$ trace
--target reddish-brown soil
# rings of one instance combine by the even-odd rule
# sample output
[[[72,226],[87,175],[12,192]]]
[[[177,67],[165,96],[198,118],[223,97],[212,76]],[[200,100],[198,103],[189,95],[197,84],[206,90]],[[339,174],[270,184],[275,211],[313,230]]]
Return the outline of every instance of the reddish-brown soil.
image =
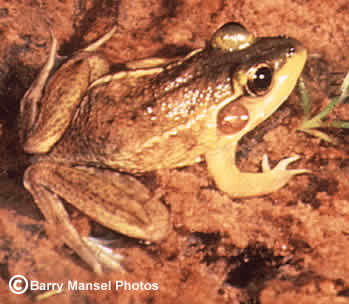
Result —
[[[317,113],[329,102],[328,96],[339,90],[332,82],[345,77],[332,72],[349,72],[349,1],[303,1],[299,0],[279,1],[189,1],[124,1],[57,1],[1,1],[0,8],[0,91],[1,95],[0,122],[0,303],[31,303],[41,296],[47,296],[40,303],[208,303],[299,303],[349,303],[349,161],[348,154],[349,132],[345,130],[326,130],[339,140],[336,144],[328,144],[317,138],[295,131],[303,116],[298,95],[294,94],[271,118],[245,137],[239,146],[238,161],[242,171],[259,171],[263,154],[267,153],[273,166],[280,160],[294,154],[300,155],[301,159],[291,167],[311,169],[312,173],[294,177],[287,186],[270,195],[247,199],[232,199],[218,190],[207,173],[205,162],[185,168],[157,172],[144,179],[155,188],[163,189],[163,199],[171,213],[171,230],[167,239],[160,243],[148,245],[120,236],[123,248],[114,250],[124,255],[129,271],[125,273],[114,272],[98,277],[69,249],[51,237],[53,228],[46,225],[42,215],[22,185],[22,175],[29,161],[18,144],[16,125],[19,101],[46,60],[50,45],[50,29],[60,42],[59,55],[66,56],[101,36],[114,24],[118,24],[118,31],[104,47],[106,55],[116,63],[153,56],[182,55],[194,48],[202,47],[219,26],[230,21],[239,22],[259,36],[289,35],[302,41],[309,51],[309,60],[304,74],[313,102],[313,111]],[[65,290],[59,294],[49,294],[44,291],[29,291],[22,295],[14,295],[9,290],[8,284],[11,277],[17,274],[23,275],[32,281],[65,283]],[[72,291],[67,288],[69,279],[84,282],[112,282],[112,290]],[[130,291],[126,290],[116,291],[113,284],[117,281],[158,283],[159,290]],[[83,234],[106,232],[80,213],[72,211],[73,222]],[[331,115],[349,120],[349,104],[342,104]]]

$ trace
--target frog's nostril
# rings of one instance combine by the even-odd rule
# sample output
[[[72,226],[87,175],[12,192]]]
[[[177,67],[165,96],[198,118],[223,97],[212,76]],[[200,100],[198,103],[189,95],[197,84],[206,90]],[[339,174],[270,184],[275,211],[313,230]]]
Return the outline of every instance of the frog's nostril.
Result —
[[[296,48],[294,47],[290,47],[288,51],[288,54],[291,55],[295,53],[296,52]]]

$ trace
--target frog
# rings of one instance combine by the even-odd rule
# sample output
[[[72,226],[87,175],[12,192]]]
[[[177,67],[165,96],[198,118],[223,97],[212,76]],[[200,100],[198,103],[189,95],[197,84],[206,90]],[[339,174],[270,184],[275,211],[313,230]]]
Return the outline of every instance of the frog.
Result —
[[[191,51],[188,55],[171,58],[145,58],[127,62],[116,72],[112,64],[100,47],[113,37],[116,30],[115,26],[101,38],[76,52],[57,68],[56,63],[58,43],[53,34],[48,59],[20,102],[19,136],[25,152],[32,155],[31,163],[24,173],[23,181],[25,188],[29,191],[49,226],[54,228],[59,239],[70,248],[98,274],[104,273],[107,269],[122,270],[123,257],[110,252],[96,240],[80,235],[72,223],[65,204],[70,204],[92,219],[109,229],[132,238],[155,243],[165,239],[170,229],[170,208],[163,199],[164,193],[160,190],[151,191],[137,177],[158,170],[186,167],[206,160],[208,172],[218,189],[232,198],[243,198],[268,194],[283,188],[294,175],[309,172],[305,169],[287,169],[288,165],[298,160],[300,156],[293,156],[283,159],[271,170],[268,158],[265,154],[261,162],[262,172],[243,172],[239,170],[236,161],[237,146],[241,138],[271,116],[286,100],[294,88],[306,62],[307,51],[299,40],[285,36],[257,37],[239,23],[229,22],[218,28],[204,47]]]

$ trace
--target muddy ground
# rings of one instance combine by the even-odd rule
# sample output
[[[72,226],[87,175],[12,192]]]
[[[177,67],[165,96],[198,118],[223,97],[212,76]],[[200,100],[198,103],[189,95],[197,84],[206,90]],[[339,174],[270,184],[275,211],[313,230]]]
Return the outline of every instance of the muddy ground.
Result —
[[[125,273],[114,272],[98,277],[68,248],[50,236],[55,233],[54,228],[48,226],[29,194],[22,185],[23,172],[30,162],[18,143],[16,119],[21,98],[46,60],[50,45],[50,30],[55,33],[59,43],[59,55],[69,57],[73,52],[95,40],[117,23],[118,29],[113,37],[102,49],[115,64],[151,56],[180,56],[195,48],[202,47],[218,27],[229,21],[239,22],[259,36],[289,35],[302,41],[309,51],[309,60],[304,72],[304,77],[313,102],[312,111],[317,114],[338,91],[338,85],[349,68],[349,1],[269,1],[123,1],[16,1],[0,1],[0,92],[1,96],[0,115],[0,303],[31,303],[43,296],[39,303],[246,303],[279,303],[349,303],[349,160],[348,155],[349,131],[343,129],[323,130],[337,140],[332,144],[296,130],[302,120],[303,114],[297,89],[274,115],[241,141],[238,153],[239,168],[243,171],[259,172],[263,154],[267,153],[273,167],[281,159],[297,154],[302,158],[290,167],[310,169],[313,173],[296,176],[281,190],[266,196],[247,199],[232,199],[217,189],[212,179],[208,176],[205,162],[188,167],[157,172],[143,178],[152,188],[164,191],[163,201],[171,213],[171,228],[167,239],[157,244],[147,244],[115,234],[111,237],[121,240],[115,251],[125,256],[129,271]],[[66,288],[69,281],[107,283],[112,281],[112,290],[74,291],[66,289],[58,294],[32,290],[22,295],[14,295],[9,290],[8,283],[12,276],[18,274],[23,275],[32,281],[49,282],[62,282]],[[72,220],[82,234],[106,235],[111,234],[76,210],[71,210]],[[157,283],[160,289],[138,291],[114,290],[115,281]],[[339,118],[349,120],[349,104],[344,103],[331,112],[331,119]]]

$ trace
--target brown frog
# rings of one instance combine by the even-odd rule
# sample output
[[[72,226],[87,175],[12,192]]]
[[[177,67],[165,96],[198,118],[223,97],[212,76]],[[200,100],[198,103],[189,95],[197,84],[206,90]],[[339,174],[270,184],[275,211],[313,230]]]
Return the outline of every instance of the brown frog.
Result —
[[[269,166],[267,156],[262,161],[263,173],[241,173],[235,165],[235,151],[240,138],[270,116],[286,99],[293,89],[306,61],[306,51],[300,42],[288,37],[272,37],[256,38],[238,23],[229,23],[219,28],[205,48],[193,51],[185,57],[173,60],[154,58],[127,63],[124,70],[114,73],[110,73],[110,64],[105,56],[97,49],[113,35],[115,28],[96,42],[79,51],[53,72],[57,43],[54,38],[48,61],[31,87],[21,101],[20,136],[25,152],[35,154],[34,162],[25,172],[24,183],[48,222],[56,227],[59,237],[98,273],[103,272],[103,267],[119,269],[120,259],[95,245],[94,241],[81,237],[71,223],[63,203],[68,202],[104,226],[132,237],[152,241],[158,241],[166,237],[169,226],[169,211],[159,199],[159,195],[154,195],[131,175],[167,168],[187,166],[206,159],[209,172],[214,179],[218,188],[232,197],[244,197],[266,194],[277,190],[285,185],[291,177],[307,171],[303,169],[287,170],[287,165],[299,158],[294,156],[283,160],[272,170]]]

